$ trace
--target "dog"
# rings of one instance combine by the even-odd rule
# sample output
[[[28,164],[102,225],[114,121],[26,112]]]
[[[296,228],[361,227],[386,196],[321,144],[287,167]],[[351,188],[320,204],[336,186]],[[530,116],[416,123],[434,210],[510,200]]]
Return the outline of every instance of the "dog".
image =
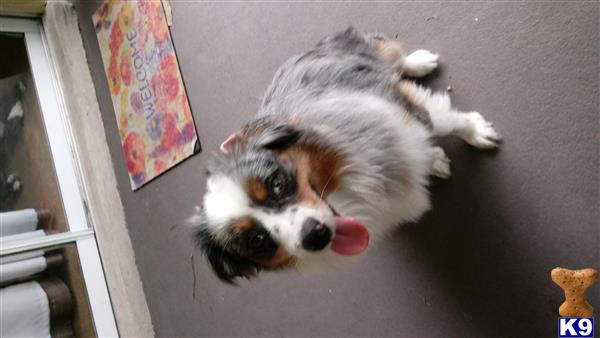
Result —
[[[452,108],[448,93],[434,93],[408,79],[428,75],[438,66],[438,55],[422,49],[405,56],[399,43],[380,34],[362,34],[352,27],[319,42],[312,50],[291,58],[280,67],[265,95],[256,118],[234,133],[221,144],[220,151],[208,167],[208,175],[203,207],[190,219],[195,228],[195,238],[217,276],[225,282],[234,283],[238,277],[250,278],[262,270],[294,269],[309,270],[327,265],[337,265],[343,257],[357,255],[364,251],[369,243],[401,224],[418,220],[431,206],[428,188],[431,176],[446,178],[450,176],[450,162],[442,148],[434,145],[432,138],[454,134],[478,149],[496,149],[501,137],[479,112],[460,112]]]

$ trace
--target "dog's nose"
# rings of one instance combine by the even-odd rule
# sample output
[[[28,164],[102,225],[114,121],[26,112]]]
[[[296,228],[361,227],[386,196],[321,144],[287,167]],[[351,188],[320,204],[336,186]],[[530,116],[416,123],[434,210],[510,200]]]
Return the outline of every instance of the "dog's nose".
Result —
[[[331,240],[332,237],[331,232],[327,226],[312,218],[308,218],[304,223],[302,229],[302,244],[303,248],[310,251],[314,251],[321,250],[327,246]]]

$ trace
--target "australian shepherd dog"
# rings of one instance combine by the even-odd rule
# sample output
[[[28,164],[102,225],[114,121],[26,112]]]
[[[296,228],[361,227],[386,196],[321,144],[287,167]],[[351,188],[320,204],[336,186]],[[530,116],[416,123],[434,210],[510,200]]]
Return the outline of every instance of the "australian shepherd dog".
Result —
[[[431,176],[446,178],[450,175],[450,161],[442,149],[432,143],[436,136],[455,135],[476,148],[491,149],[498,147],[500,136],[479,112],[460,112],[453,108],[446,92],[434,93],[409,79],[428,75],[438,66],[438,55],[422,49],[405,56],[399,43],[380,34],[363,34],[352,28],[326,38],[309,51],[291,58],[280,67],[265,95],[256,117],[225,140],[208,169],[208,177],[203,206],[191,220],[196,229],[196,239],[218,277],[229,283],[240,277],[251,277],[261,270],[302,269],[336,264],[345,257],[360,254],[372,242],[400,224],[417,221],[431,206],[428,188]]]

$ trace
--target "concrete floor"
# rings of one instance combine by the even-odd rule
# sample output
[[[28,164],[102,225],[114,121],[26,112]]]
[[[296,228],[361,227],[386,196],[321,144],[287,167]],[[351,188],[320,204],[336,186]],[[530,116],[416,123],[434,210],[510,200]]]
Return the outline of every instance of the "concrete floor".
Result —
[[[499,336],[556,337],[557,309],[562,301],[561,290],[550,281],[550,270],[556,266],[600,268],[598,191],[599,153],[598,144],[599,2],[476,2],[278,3],[173,2],[172,34],[204,151],[134,193],[130,190],[111,101],[90,16],[99,2],[76,2],[88,55],[135,251],[156,333],[161,336]],[[251,118],[276,68],[288,57],[307,48],[323,36],[352,24],[362,30],[398,34],[408,50],[427,48],[441,53],[442,68],[425,82],[443,91],[450,84],[455,105],[464,111],[479,110],[495,124],[506,140],[496,154],[478,152],[453,139],[441,141],[452,161],[453,177],[448,181],[435,181],[432,188],[434,209],[418,224],[406,226],[353,263],[322,275],[302,276],[294,273],[265,274],[259,279],[233,287],[218,282],[193,246],[186,228],[173,226],[183,222],[201,200],[205,185],[204,167],[207,159],[229,133]],[[595,285],[588,294],[593,305],[600,309],[600,285]],[[190,257],[193,253],[197,277],[195,293]]]

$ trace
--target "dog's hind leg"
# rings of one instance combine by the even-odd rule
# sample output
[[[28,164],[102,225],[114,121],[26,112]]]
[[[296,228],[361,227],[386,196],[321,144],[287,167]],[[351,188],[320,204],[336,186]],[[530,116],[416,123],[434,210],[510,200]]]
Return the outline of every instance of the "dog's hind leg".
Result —
[[[452,108],[450,98],[447,93],[433,93],[428,89],[409,81],[400,81],[397,87],[398,92],[402,95],[407,102],[413,105],[418,106],[428,112],[432,123],[432,128],[434,136],[454,135],[460,137],[469,144],[480,149],[492,149],[497,148],[500,140],[500,136],[493,127],[492,123],[486,121],[480,113],[476,112],[463,113]]]

